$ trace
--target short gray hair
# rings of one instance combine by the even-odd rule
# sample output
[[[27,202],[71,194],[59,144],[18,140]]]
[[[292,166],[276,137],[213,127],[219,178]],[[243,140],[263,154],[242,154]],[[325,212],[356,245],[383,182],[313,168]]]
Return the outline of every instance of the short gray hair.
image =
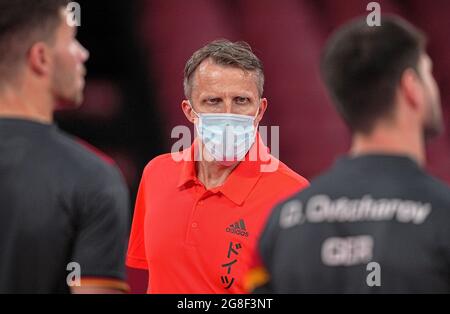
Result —
[[[191,95],[192,89],[191,79],[195,71],[202,62],[207,59],[211,59],[215,63],[219,65],[235,67],[240,68],[246,71],[256,72],[258,80],[256,81],[260,98],[262,96],[264,88],[264,81],[263,64],[253,52],[249,44],[243,41],[235,42],[234,43],[225,39],[220,39],[209,43],[205,46],[195,52],[187,62],[184,71],[184,90],[185,96],[189,99]]]

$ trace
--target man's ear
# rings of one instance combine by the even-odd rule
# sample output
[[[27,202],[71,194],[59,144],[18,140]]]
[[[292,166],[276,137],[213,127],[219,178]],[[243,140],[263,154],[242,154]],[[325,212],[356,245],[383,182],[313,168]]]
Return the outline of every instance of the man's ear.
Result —
[[[27,58],[28,63],[31,69],[36,75],[40,76],[44,76],[49,74],[52,66],[51,61],[51,52],[48,46],[43,42],[36,42],[31,48],[28,53]]]
[[[411,109],[416,110],[420,110],[423,103],[424,97],[424,92],[422,83],[420,78],[416,71],[412,69],[408,69],[403,72],[400,84],[400,88],[406,100],[408,105],[410,105]]]
[[[182,110],[189,122],[194,123],[196,123],[195,122],[197,118],[193,111],[189,101],[187,100],[183,100],[181,104],[181,106]]]

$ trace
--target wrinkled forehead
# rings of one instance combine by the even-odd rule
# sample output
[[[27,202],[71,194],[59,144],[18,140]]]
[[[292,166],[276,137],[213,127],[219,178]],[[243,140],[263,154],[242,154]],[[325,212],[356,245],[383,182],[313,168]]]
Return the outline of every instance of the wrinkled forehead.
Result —
[[[222,90],[230,89],[245,90],[256,93],[258,92],[258,75],[256,71],[249,71],[233,65],[221,65],[207,59],[201,63],[194,73],[192,80],[193,89],[197,88],[208,89],[217,89]]]

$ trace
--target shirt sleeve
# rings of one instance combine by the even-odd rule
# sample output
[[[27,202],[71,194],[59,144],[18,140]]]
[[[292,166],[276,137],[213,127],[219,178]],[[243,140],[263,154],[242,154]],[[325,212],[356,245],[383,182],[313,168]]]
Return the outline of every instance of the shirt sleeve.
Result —
[[[141,269],[148,269],[148,267],[145,250],[144,225],[144,221],[146,209],[146,186],[145,182],[146,172],[144,169],[144,173],[141,180],[139,187],[135,205],[133,220],[132,224],[131,233],[128,246],[127,259],[126,263],[129,267]]]
[[[80,191],[77,197],[80,204],[80,210],[77,215],[75,242],[71,261],[79,263],[82,278],[99,278],[125,280],[125,255],[129,221],[129,198],[128,191],[117,168],[108,166],[107,171],[100,171],[92,176],[88,182],[84,182],[83,186],[79,187]]]
[[[257,251],[254,256],[251,269],[246,277],[248,291],[257,294],[267,294],[276,293],[271,277],[271,271],[272,267],[271,258],[274,254],[274,250],[278,236],[279,229],[278,225],[279,219],[280,206],[277,206],[272,212],[260,237],[258,243]]]

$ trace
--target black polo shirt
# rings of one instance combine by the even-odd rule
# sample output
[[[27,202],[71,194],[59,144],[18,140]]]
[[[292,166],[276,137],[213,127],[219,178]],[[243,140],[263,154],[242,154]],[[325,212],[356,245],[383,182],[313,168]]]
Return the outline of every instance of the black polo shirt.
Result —
[[[260,256],[270,275],[270,281],[254,291],[259,292],[286,293],[450,293],[450,189],[443,183],[428,175],[411,159],[402,156],[367,155],[354,158],[344,158],[338,161],[333,168],[312,182],[310,187],[276,207],[259,242]]]
[[[73,282],[78,278],[76,273],[71,272],[78,268],[71,262],[78,263],[81,277],[124,279],[124,262],[129,220],[128,193],[121,176],[116,168],[106,164],[62,132],[56,126],[16,119],[0,119],[0,293],[65,293],[70,291],[66,278]]]

